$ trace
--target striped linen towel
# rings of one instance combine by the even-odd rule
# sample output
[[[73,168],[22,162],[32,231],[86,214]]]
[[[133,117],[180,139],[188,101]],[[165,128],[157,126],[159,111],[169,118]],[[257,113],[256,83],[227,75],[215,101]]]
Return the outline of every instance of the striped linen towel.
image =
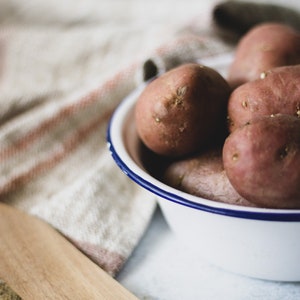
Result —
[[[162,72],[182,63],[232,52],[235,44],[232,40],[221,38],[218,21],[220,9],[216,20],[212,20],[212,10],[217,1],[178,1],[174,7],[172,0],[160,0],[156,10],[149,2],[129,1],[85,1],[85,5],[79,2],[69,0],[63,5],[59,0],[49,1],[17,1],[3,0],[0,6],[0,200],[12,205],[44,220],[53,226],[96,263],[113,276],[117,274],[138,243],[151,219],[156,203],[153,197],[130,181],[118,168],[113,161],[106,146],[106,132],[108,120],[118,104],[143,81],[154,75],[149,65]],[[238,38],[240,33],[233,28],[228,28],[222,23],[225,29]],[[232,15],[245,11],[243,7]],[[265,12],[270,7],[264,7]]]
[[[134,5],[135,1],[127,2],[129,16],[123,16],[125,3],[118,1],[119,8],[111,1],[90,1],[89,14],[74,4],[67,9],[51,2],[27,1],[1,2],[4,7],[1,11],[0,26],[0,200],[47,221],[97,264],[113,276],[117,274],[145,231],[156,206],[155,199],[128,179],[116,166],[106,146],[106,133],[108,121],[112,113],[121,100],[139,85],[141,64],[152,53],[166,53],[181,46],[184,50],[189,43],[204,43],[202,39],[185,37],[178,32],[179,24],[185,20],[177,20],[178,24],[152,23],[157,17],[154,13],[145,20],[141,17],[142,8]],[[170,1],[163,0],[160,7],[170,6]],[[114,16],[105,15],[112,9],[116,12]],[[12,15],[10,20],[4,10]],[[185,17],[192,13],[190,8]],[[93,12],[93,7],[97,7],[97,12]],[[61,14],[66,14],[66,18],[62,18]],[[43,11],[44,18],[39,17]]]

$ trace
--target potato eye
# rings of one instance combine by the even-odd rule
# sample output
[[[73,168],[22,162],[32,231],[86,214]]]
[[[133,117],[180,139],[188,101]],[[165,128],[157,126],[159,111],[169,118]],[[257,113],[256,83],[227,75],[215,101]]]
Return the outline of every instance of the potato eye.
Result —
[[[238,153],[235,153],[232,155],[232,159],[233,161],[237,161],[239,157]]]
[[[285,147],[280,148],[278,152],[279,156],[280,159],[284,159],[288,154],[289,150],[289,147],[287,146],[283,146]]]

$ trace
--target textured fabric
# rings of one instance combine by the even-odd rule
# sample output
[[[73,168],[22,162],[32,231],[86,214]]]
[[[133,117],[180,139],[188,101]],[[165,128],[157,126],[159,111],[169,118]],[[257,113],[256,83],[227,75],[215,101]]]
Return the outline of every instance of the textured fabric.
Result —
[[[136,5],[136,1],[86,1],[85,5],[72,1],[61,2],[29,1],[2,1],[0,24],[0,168],[0,200],[41,218],[53,226],[96,263],[113,276],[118,272],[136,245],[146,229],[156,205],[155,199],[128,179],[115,164],[106,146],[106,134],[107,124],[112,112],[124,97],[137,87],[141,79],[139,75],[143,61],[154,53],[166,54],[170,48],[185,47],[189,40],[180,33],[181,23],[187,24],[185,18],[195,15],[190,9],[196,5],[192,2],[187,12],[170,24],[163,22],[166,15],[165,9],[161,12],[153,12],[144,20],[145,14],[150,8],[150,4]],[[161,1],[161,8],[170,5],[169,1]],[[175,10],[183,6],[183,1]]]
[[[216,1],[178,1],[175,6],[172,0],[153,1],[103,1],[91,0],[87,1],[1,0],[0,6],[0,200],[41,218],[58,230],[91,259],[113,276],[118,272],[137,244],[146,229],[156,205],[155,198],[129,180],[117,167],[111,157],[106,146],[106,132],[108,120],[118,104],[144,80],[153,75],[147,66],[151,65],[163,72],[181,63],[232,52],[234,45],[219,38],[211,23],[211,13]]]

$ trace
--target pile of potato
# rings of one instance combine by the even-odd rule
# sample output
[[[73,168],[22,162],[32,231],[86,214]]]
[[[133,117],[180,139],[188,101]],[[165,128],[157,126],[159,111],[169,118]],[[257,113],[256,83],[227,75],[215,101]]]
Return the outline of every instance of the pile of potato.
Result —
[[[213,69],[196,63],[185,64],[171,70],[150,82],[138,99],[135,108],[135,120],[137,132],[146,149],[156,154],[159,164],[159,172],[155,175],[167,184],[185,192],[213,200],[239,205],[275,208],[300,208],[300,33],[284,24],[264,23],[254,27],[244,35],[238,43],[235,56],[226,79]],[[156,164],[155,160],[149,164]],[[162,159],[166,162],[160,163]]]

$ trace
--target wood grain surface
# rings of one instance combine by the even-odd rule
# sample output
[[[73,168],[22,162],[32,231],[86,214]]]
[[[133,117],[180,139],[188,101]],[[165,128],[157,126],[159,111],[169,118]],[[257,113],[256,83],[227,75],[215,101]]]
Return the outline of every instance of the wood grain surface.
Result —
[[[0,204],[0,279],[4,280],[22,299],[70,299],[74,300],[79,299],[128,299],[138,299],[114,279],[90,260],[49,225],[41,220],[14,208],[4,204]]]

